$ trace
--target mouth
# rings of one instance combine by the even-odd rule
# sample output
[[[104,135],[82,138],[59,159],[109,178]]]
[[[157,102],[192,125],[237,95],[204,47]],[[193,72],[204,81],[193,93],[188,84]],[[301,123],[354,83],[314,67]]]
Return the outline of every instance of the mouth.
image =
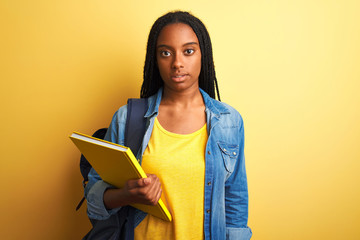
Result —
[[[172,76],[171,75],[171,79],[175,81],[181,81],[185,80],[185,78],[189,75],[187,74],[177,74]]]

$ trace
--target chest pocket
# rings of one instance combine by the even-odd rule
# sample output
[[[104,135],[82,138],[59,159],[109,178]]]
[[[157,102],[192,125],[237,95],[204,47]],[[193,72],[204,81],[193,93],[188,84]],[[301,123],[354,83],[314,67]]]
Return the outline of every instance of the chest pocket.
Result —
[[[232,173],[234,169],[239,152],[239,145],[232,145],[221,142],[218,142],[218,146],[219,146],[224,163],[226,170],[230,173]]]

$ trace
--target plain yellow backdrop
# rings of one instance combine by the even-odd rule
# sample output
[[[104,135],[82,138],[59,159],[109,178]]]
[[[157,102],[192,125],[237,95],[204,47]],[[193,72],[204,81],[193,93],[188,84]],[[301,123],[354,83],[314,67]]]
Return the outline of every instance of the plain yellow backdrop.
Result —
[[[360,14],[360,1],[290,0],[188,1],[54,0],[0,0],[0,105],[1,116],[0,205],[0,239],[80,239],[90,228],[84,207],[75,213],[75,206],[82,196],[81,176],[79,170],[79,152],[67,137],[74,130],[89,134],[100,127],[107,127],[114,112],[130,97],[139,97],[147,36],[154,19],[168,11],[178,9],[190,11],[204,21],[212,39],[217,75],[223,101],[235,107],[243,116],[245,123],[245,149],[250,198],[249,211],[249,223],[255,240],[316,239],[360,239],[360,146]]]

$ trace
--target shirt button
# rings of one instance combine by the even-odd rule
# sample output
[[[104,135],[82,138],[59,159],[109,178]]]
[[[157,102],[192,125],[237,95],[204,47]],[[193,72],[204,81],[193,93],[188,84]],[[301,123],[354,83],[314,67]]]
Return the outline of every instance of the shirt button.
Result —
[[[211,185],[211,181],[207,182],[207,185],[210,186]]]
[[[209,156],[211,153],[209,150],[208,152]]]
[[[209,214],[210,213],[210,209],[206,210],[207,213]]]
[[[223,150],[225,153],[227,151],[224,147]]]

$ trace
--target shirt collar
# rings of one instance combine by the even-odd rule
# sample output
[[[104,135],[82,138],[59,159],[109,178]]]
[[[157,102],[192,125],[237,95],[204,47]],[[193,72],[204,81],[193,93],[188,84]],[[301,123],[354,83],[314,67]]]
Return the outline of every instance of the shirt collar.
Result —
[[[230,113],[229,109],[222,103],[210,97],[205,91],[200,88],[199,88],[201,93],[203,97],[206,108],[207,109],[217,115],[226,114]]]
[[[163,90],[163,88],[161,87],[156,94],[153,95],[149,97],[148,102],[148,108],[147,112],[146,112],[144,117],[146,117],[147,118],[158,114],[158,111],[162,96]]]

